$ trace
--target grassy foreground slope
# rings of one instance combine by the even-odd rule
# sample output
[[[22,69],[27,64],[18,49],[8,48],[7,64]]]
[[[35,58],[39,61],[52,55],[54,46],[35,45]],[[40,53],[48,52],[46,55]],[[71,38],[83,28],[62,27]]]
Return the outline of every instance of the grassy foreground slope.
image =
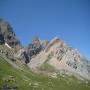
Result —
[[[73,77],[62,77],[58,76],[57,78],[51,78],[51,77],[40,74],[37,74],[32,72],[27,68],[26,68],[23,70],[19,70],[14,68],[2,58],[0,58],[0,88],[7,86],[8,87],[17,87],[17,90],[90,90],[90,86],[89,82],[88,84],[83,83],[85,82],[80,81]]]

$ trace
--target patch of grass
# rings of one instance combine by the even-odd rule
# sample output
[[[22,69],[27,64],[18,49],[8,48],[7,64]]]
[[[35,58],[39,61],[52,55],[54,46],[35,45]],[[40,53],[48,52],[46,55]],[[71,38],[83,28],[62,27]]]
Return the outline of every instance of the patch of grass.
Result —
[[[16,90],[90,90],[90,83],[86,84],[85,83],[81,81],[81,83],[78,83],[79,80],[76,79],[72,77],[66,78],[68,77],[63,78],[65,77],[58,76],[57,78],[52,78],[45,75],[33,73],[33,72],[29,70],[31,69],[25,68],[23,69],[25,70],[20,70],[16,69],[13,67],[2,58],[0,58],[0,88],[4,87],[6,85],[10,87],[15,87],[19,88]],[[44,67],[48,67],[47,65]]]
[[[44,71],[51,72],[55,72],[55,68],[49,64],[47,63],[45,63],[41,65],[39,69],[39,70]]]

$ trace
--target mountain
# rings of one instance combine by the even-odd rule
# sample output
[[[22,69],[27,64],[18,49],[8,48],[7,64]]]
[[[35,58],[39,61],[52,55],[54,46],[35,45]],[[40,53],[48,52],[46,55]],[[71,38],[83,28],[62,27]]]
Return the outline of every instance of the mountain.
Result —
[[[15,57],[16,57],[23,60],[26,64],[30,62],[32,58],[34,58],[42,51],[43,51],[49,42],[46,40],[42,40],[39,38],[38,37],[34,37],[32,41],[32,43],[31,43],[26,47],[19,50],[15,55]]]
[[[11,60],[13,61],[17,60],[14,56],[15,53],[22,48],[21,42],[20,42],[15,33],[13,30],[13,29],[10,24],[6,21],[0,18],[0,55],[6,57]]]
[[[62,40],[57,37],[56,37],[50,41],[46,40],[43,40],[38,37],[34,37],[32,41],[27,47],[23,47],[19,39],[17,39],[17,37],[10,24],[2,19],[0,19],[0,81],[0,89],[5,83],[5,82],[9,83],[11,88],[12,84],[10,83],[14,82],[15,85],[17,82],[18,85],[16,85],[21,90],[29,90],[29,88],[32,88],[31,90],[33,90],[33,89],[38,90],[61,90],[59,89],[69,90],[76,85],[75,89],[72,90],[89,90],[90,88],[90,61],[87,60],[79,51],[80,50],[75,49],[68,45]],[[53,84],[51,85],[50,83],[50,87],[48,86],[49,84],[45,84],[49,82]],[[7,78],[11,79],[8,81],[5,79],[9,79]],[[24,78],[24,80],[20,80],[23,78]],[[45,82],[42,80],[45,79]],[[77,85],[81,85],[80,87]],[[75,80],[76,82],[76,83],[74,82]],[[55,81],[56,83],[56,84],[54,83]],[[49,78],[50,80],[47,79]],[[52,89],[49,88],[51,88],[52,86]],[[84,89],[81,88],[83,87]],[[3,80],[4,78],[5,80]],[[34,82],[35,80],[35,84]],[[38,86],[37,84],[38,82]],[[26,88],[25,86],[26,84]],[[66,88],[65,86],[66,84]],[[34,85],[35,87],[33,87]],[[3,90],[2,88],[1,90]],[[9,90],[11,90],[10,88]],[[17,90],[16,88],[15,90]],[[15,77],[12,77],[13,76]],[[81,83],[78,83],[79,82]],[[47,86],[44,86],[45,85]],[[60,85],[62,86],[59,86]],[[82,86],[83,85],[85,86]],[[22,89],[23,88],[25,89]],[[50,89],[47,89],[48,88]]]
[[[8,46],[10,49],[10,47],[13,48],[19,49],[21,47],[21,43],[20,42],[17,38],[14,31],[13,30],[13,29],[8,22],[7,22],[2,19],[0,19],[0,44],[4,44]]]
[[[47,70],[48,68],[49,70],[48,66],[50,67],[50,66],[54,68],[57,71],[61,73],[63,72],[64,74],[73,75],[79,78],[80,78],[80,76],[86,79],[89,79],[90,81],[90,62],[86,60],[86,58],[76,49],[70,47],[65,43],[57,37],[56,37],[52,40],[50,41],[52,42],[49,42],[45,49],[39,53],[36,57],[31,59],[30,63],[27,65],[31,68],[34,69],[38,70],[36,69],[41,69],[43,71]],[[46,68],[45,65],[46,64],[48,65]]]

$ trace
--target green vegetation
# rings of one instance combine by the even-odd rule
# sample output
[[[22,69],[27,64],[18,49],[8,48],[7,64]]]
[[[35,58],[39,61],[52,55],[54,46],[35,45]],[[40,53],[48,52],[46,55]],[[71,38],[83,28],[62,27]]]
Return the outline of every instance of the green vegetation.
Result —
[[[44,71],[48,73],[49,72],[55,72],[55,68],[49,64],[47,63],[43,63],[38,69],[42,71]]]
[[[86,84],[82,81],[80,81],[73,77],[61,77],[59,74],[57,78],[52,78],[52,77],[41,74],[38,74],[34,73],[27,68],[27,67],[23,69],[25,70],[19,70],[14,68],[9,64],[2,58],[0,58],[0,88],[7,86],[10,87],[17,87],[17,90],[90,90],[90,84],[86,85],[88,84]]]

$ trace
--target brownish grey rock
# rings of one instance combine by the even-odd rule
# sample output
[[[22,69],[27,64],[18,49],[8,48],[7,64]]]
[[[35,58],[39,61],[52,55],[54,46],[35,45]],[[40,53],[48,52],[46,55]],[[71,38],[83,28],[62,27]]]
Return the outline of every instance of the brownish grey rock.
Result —
[[[13,29],[10,24],[2,19],[0,19],[0,55],[6,56],[7,58],[13,61],[17,60],[14,58],[14,54],[19,50],[23,47],[22,46],[20,42],[17,38],[14,31],[13,30]]]
[[[56,37],[52,40],[51,40],[44,50],[45,51],[40,52],[40,54],[38,54],[35,58],[31,59],[31,60],[28,65],[29,67],[35,69],[35,70],[38,69],[37,67],[41,68],[40,67],[46,62],[57,70],[61,72],[65,71],[64,74],[73,75],[81,79],[82,78],[90,80],[90,61],[86,61],[88,60],[79,52],[80,51],[69,46],[63,41],[57,37]]]
[[[2,19],[0,19],[0,44],[5,44],[6,42],[8,46],[9,45],[11,48],[15,48],[16,50],[21,48],[21,44],[19,40],[17,38],[14,31],[13,30],[13,29],[10,24]]]
[[[33,43],[31,43],[26,47],[18,51],[18,53],[14,56],[20,58],[26,63],[26,64],[30,62],[31,59],[36,57],[40,52],[44,50],[47,45],[47,41],[43,40],[41,40],[38,38],[34,38],[32,42]]]

